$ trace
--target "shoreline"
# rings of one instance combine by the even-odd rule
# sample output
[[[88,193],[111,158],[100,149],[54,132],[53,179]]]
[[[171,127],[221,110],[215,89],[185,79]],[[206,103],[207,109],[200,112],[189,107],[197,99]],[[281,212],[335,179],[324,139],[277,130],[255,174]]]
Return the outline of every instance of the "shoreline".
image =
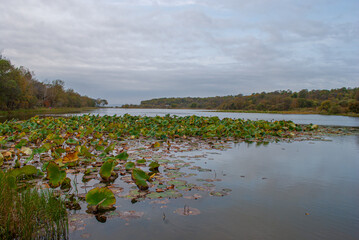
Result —
[[[20,109],[8,111],[0,111],[0,117],[5,117],[18,116],[38,114],[57,114],[76,113],[80,113],[86,111],[99,109],[99,107],[85,107],[81,108],[45,108],[25,109]]]
[[[143,108],[139,107],[137,108],[133,107],[129,108],[117,107],[113,107],[111,108],[124,109],[159,109],[180,110],[195,110],[199,111],[218,112],[223,112],[244,113],[254,113],[275,114],[300,114],[304,115],[309,114],[318,115],[337,116],[358,117],[359,117],[359,114],[355,113],[339,114],[335,114],[323,113],[311,110],[299,110],[279,111],[273,111],[267,110],[269,111],[251,110],[231,110],[211,109],[207,109],[187,108]],[[110,107],[105,107],[108,108]]]

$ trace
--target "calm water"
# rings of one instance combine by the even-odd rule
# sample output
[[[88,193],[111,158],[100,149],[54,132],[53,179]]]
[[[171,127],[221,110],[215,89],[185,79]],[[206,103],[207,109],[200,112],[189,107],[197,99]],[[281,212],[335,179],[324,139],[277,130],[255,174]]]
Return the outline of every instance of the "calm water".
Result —
[[[166,208],[162,208],[158,205],[148,203],[152,200],[131,204],[129,199],[118,199],[119,211],[143,211],[144,215],[141,219],[126,221],[118,218],[109,220],[105,223],[99,223],[92,218],[84,230],[75,232],[71,235],[71,239],[81,239],[81,235],[85,233],[89,239],[242,239],[269,239],[274,240],[283,239],[359,239],[359,136],[328,137],[328,141],[309,141],[286,143],[272,143],[265,146],[245,143],[233,144],[233,148],[223,151],[215,150],[196,152],[191,154],[206,153],[206,157],[196,161],[196,165],[217,170],[206,174],[208,178],[221,178],[222,182],[216,182],[217,188],[231,188],[232,192],[228,196],[220,197],[215,197],[204,194],[203,198],[197,200],[179,199],[170,200]],[[184,204],[199,209],[202,214],[194,216],[181,216],[172,212],[178,208],[183,208]],[[163,214],[167,216],[163,221]]]
[[[151,204],[149,199],[132,205],[129,199],[117,198],[117,209],[121,211],[137,211],[145,213],[142,218],[128,221],[118,218],[108,219],[106,223],[99,223],[93,218],[88,221],[85,229],[71,233],[71,239],[136,239],[266,239],[270,240],[291,239],[359,239],[359,136],[338,136],[327,138],[331,141],[309,141],[286,143],[272,143],[265,146],[245,143],[233,144],[231,148],[224,151],[209,150],[187,153],[195,155],[205,153],[206,156],[196,161],[195,165],[216,170],[208,173],[207,178],[222,178],[221,182],[216,182],[216,188],[229,188],[233,190],[228,196],[214,197],[204,193],[202,198],[197,200],[179,199],[171,199],[164,209],[157,204]],[[190,115],[228,117],[233,118],[275,120],[290,120],[300,124],[310,124],[359,127],[359,118],[338,116],[306,115],[259,114],[251,113],[223,113],[193,110],[151,109],[98,109],[90,114],[109,115],[122,115],[126,113],[133,115],[162,116],[168,114],[183,116]],[[173,212],[176,208],[183,208],[184,205],[199,209],[202,214],[194,216],[181,216]]]
[[[154,116],[163,116],[167,114],[175,115],[180,116],[188,116],[192,115],[203,116],[217,116],[220,118],[235,118],[255,120],[265,120],[269,121],[274,120],[290,120],[298,124],[309,124],[311,123],[320,125],[333,126],[342,126],[359,127],[359,117],[333,116],[310,114],[276,114],[254,113],[239,113],[217,112],[205,110],[198,110],[176,109],[132,109],[110,108],[103,108],[87,112],[80,113],[82,114],[91,113],[91,114],[108,115],[112,116],[116,114],[116,115],[120,116],[127,113],[131,115]],[[26,115],[28,116],[17,117],[20,119],[26,119],[32,116]],[[78,115],[80,114],[62,114],[61,116]],[[0,117],[0,122],[7,119]]]

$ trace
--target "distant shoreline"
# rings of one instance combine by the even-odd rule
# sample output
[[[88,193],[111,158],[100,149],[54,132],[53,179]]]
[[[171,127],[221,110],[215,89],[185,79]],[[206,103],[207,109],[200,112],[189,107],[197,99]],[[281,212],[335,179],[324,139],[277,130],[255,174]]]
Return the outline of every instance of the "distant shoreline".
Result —
[[[86,111],[95,110],[100,108],[98,107],[93,107],[73,108],[68,108],[65,107],[61,108],[45,108],[25,109],[19,109],[7,111],[0,111],[0,117],[6,117],[27,115],[36,114],[57,114],[76,113],[80,113]]]
[[[274,114],[302,114],[300,115],[312,114],[319,115],[338,116],[359,117],[359,114],[354,113],[338,114],[331,114],[318,112],[314,110],[305,109],[301,110],[279,111],[270,111],[248,110],[231,110],[209,109],[183,108],[150,108],[132,107],[128,108],[124,107],[110,107],[94,107],[72,108],[46,108],[24,109],[20,109],[8,111],[0,111],[0,117],[11,117],[41,114],[57,114],[76,113],[80,113],[84,112],[98,109],[102,108],[125,109],[154,109],[187,110],[207,111],[214,112],[221,112],[244,113],[253,113]]]
[[[183,110],[195,110],[204,111],[223,112],[244,113],[264,113],[271,114],[300,114],[304,115],[309,114],[321,115],[336,116],[344,116],[355,117],[359,117],[359,114],[353,113],[332,114],[319,112],[314,110],[307,110],[309,109],[299,110],[279,111],[273,111],[247,110],[231,110],[211,109],[207,109],[187,108],[154,108],[134,107],[104,107],[106,108],[110,108],[131,109],[169,109],[174,110],[172,109]]]

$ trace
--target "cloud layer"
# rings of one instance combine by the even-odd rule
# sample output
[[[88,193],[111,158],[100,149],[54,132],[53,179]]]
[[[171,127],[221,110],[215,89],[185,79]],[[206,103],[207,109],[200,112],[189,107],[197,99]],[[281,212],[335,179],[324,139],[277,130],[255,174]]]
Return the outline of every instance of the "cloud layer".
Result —
[[[39,80],[63,79],[67,86],[87,96],[107,98],[112,104],[137,103],[141,100],[157,97],[186,96],[213,96],[287,89],[298,90],[303,88],[316,89],[345,87],[358,87],[359,77],[359,1],[304,0],[300,1],[284,0],[224,0],[220,1],[210,0],[107,0],[103,1],[89,0],[66,0],[62,1],[28,0],[0,0],[0,51],[16,65],[23,65],[34,71]]]

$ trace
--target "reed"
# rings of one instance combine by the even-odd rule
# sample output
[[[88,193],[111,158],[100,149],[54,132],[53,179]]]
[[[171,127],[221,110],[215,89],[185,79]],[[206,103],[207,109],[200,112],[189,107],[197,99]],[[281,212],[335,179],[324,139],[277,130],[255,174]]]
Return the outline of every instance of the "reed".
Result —
[[[28,188],[19,191],[16,187],[15,179],[13,179],[5,173],[0,170],[0,239],[68,239],[68,222],[66,209],[64,203],[61,198],[57,197],[52,191],[46,190],[40,190]]]

